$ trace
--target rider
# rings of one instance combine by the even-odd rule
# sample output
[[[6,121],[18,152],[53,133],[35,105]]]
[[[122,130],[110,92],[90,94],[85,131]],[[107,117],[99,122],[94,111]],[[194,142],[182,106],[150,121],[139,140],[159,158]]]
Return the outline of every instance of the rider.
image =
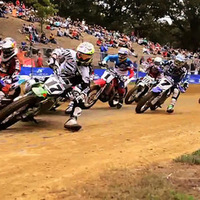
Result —
[[[188,73],[187,75],[188,70],[186,66],[185,59],[185,58],[182,54],[178,54],[175,58],[174,62],[164,68],[164,72],[165,76],[171,77],[173,79],[174,83],[173,88],[173,92],[171,102],[169,106],[167,108],[167,112],[170,113],[174,112],[174,107],[180,94],[180,92],[184,93],[188,87],[189,85],[188,78],[189,80]]]
[[[162,66],[162,62],[163,62],[161,57],[156,57],[153,61],[153,63],[149,64],[149,65],[146,70],[146,73],[150,76],[156,79],[158,79],[162,78],[163,74]]]
[[[19,95],[21,91],[20,87],[14,88],[12,88],[12,83],[17,82],[18,80],[17,75],[19,74],[20,70],[20,66],[19,61],[17,57],[18,50],[16,46],[16,41],[12,38],[8,37],[3,40],[2,40],[0,44],[1,54],[0,73],[0,85],[1,95],[4,97],[6,95],[8,99],[13,99]],[[10,92],[11,89],[15,89],[14,93],[12,95],[8,93]]]
[[[65,49],[61,48],[59,49],[55,49],[52,53],[52,55],[48,63],[50,67],[57,71],[58,75],[60,75],[63,79],[65,81],[68,83],[69,80],[73,87],[74,86],[81,85],[81,92],[80,90],[75,92],[73,89],[71,92],[73,94],[68,94],[71,98],[73,100],[73,104],[72,111],[70,114],[70,119],[65,122],[64,127],[69,130],[74,131],[78,131],[81,127],[82,126],[77,123],[77,117],[80,116],[81,112],[82,111],[80,107],[82,103],[83,103],[88,92],[90,88],[90,73],[92,66],[91,67],[92,59],[95,50],[93,45],[91,43],[87,42],[83,42],[77,47],[77,51],[71,50],[73,49]]]
[[[129,78],[132,78],[134,75],[133,64],[131,60],[128,57],[130,51],[126,48],[120,48],[118,52],[118,54],[113,55],[109,55],[104,58],[102,62],[102,65],[106,65],[108,61],[113,62],[115,63],[114,70],[121,78],[122,76],[122,80],[120,79],[118,83],[119,102],[117,105],[118,110],[119,109],[122,107],[123,103],[123,98],[125,91],[124,87],[124,83],[127,79],[128,71],[130,72]]]

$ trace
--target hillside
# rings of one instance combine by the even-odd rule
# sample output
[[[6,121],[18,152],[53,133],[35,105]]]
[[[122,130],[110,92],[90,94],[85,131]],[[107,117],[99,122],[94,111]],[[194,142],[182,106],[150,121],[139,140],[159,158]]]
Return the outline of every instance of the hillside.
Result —
[[[0,18],[0,38],[10,37],[14,38],[17,42],[19,45],[22,41],[26,41],[26,36],[25,34],[21,34],[19,31],[24,23],[29,24],[30,22],[25,21],[21,19],[12,17],[10,15],[8,19]],[[45,45],[40,43],[35,45],[36,48],[54,48],[58,47],[69,48],[75,49],[77,46],[81,41],[75,40],[65,37],[56,37],[56,39],[58,43],[56,44],[52,44],[52,43]],[[95,66],[98,63],[99,59],[99,47],[95,45],[96,43],[97,38],[88,34],[84,33],[83,36],[83,40],[86,41],[93,43],[95,46],[96,52],[94,58],[94,62]],[[135,51],[139,56],[142,55],[142,50],[141,46],[135,43],[133,45]],[[53,32],[55,36],[56,34],[56,30],[53,31],[47,30],[45,28],[45,32],[48,38],[51,32]],[[117,49],[111,48],[109,48],[109,53],[113,54],[117,52]],[[39,25],[38,23],[34,23],[37,28],[38,31],[40,31]],[[134,61],[137,60],[133,57],[129,58]]]

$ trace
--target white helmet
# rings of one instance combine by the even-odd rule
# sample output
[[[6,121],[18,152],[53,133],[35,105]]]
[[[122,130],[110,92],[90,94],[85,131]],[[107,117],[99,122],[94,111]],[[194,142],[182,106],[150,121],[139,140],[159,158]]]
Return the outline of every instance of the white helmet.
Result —
[[[162,58],[160,57],[156,57],[154,60],[154,64],[160,66],[158,65],[162,65]]]
[[[94,44],[92,44],[88,42],[84,42],[80,44],[79,45],[77,48],[77,61],[82,64],[85,65],[83,64],[88,64],[92,62],[92,58],[95,51],[95,49],[93,45]]]
[[[175,57],[174,64],[177,68],[182,68],[182,67],[185,63],[185,56],[181,54],[179,54]]]
[[[18,49],[16,47],[16,41],[12,38],[8,37],[6,38],[2,41],[1,42],[0,47],[2,51],[2,61],[5,62],[9,60],[16,55],[17,55],[18,51]]]
[[[119,60],[121,62],[125,61],[127,58],[129,54],[129,49],[125,48],[120,48],[118,52]]]

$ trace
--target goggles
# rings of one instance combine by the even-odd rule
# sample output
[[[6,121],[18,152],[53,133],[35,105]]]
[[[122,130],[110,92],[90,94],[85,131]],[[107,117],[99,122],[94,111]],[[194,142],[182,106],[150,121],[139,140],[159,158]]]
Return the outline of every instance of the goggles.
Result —
[[[155,62],[153,63],[157,66],[160,66],[162,64],[159,62]]]
[[[175,59],[174,64],[178,66],[181,66],[185,63],[182,61],[176,60]]]
[[[89,61],[92,57],[92,55],[85,54],[78,52],[77,53],[77,58],[82,61]]]
[[[4,49],[3,47],[2,52],[5,53],[9,53],[13,51],[13,48],[6,48]]]
[[[124,60],[129,56],[122,54],[118,53],[119,58],[120,60]]]

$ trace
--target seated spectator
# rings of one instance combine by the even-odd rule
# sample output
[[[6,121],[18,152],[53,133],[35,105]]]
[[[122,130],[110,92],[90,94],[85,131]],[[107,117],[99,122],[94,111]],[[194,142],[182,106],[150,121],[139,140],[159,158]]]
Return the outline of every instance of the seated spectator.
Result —
[[[16,6],[20,7],[18,6],[20,6],[20,1],[18,0],[16,0]]]
[[[58,43],[56,41],[53,33],[50,34],[49,42],[56,44]]]
[[[144,47],[143,48],[143,54],[150,54],[150,50],[148,48]]]
[[[101,46],[103,42],[102,38],[101,37],[97,39],[99,40],[96,41],[96,45],[99,46]]]
[[[77,30],[75,29],[73,29],[72,34],[72,38],[75,39],[79,40],[79,34]]]
[[[62,37],[64,35],[63,31],[59,28],[57,31],[57,36]]]
[[[118,47],[118,43],[117,40],[114,39],[114,37],[110,37],[109,44],[110,47],[117,48]]]
[[[6,6],[4,6],[4,2],[2,1],[0,1],[0,17],[5,18],[9,18],[5,16],[6,10]]]
[[[40,41],[41,43],[46,44],[49,42],[49,41],[44,32],[41,34]]]

